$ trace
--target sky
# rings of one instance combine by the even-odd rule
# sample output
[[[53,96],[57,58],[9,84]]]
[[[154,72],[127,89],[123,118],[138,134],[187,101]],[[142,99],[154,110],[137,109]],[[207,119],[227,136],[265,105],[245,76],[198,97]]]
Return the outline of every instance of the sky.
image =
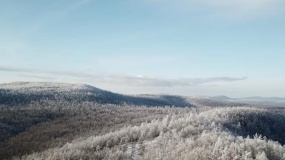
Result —
[[[0,83],[6,83],[18,81],[35,81],[89,84],[99,88],[125,94],[173,94],[191,96],[202,95],[206,96],[225,95],[233,97],[261,96],[268,97],[285,97],[285,0],[148,0],[54,0],[27,0],[23,1],[11,0],[0,0]]]

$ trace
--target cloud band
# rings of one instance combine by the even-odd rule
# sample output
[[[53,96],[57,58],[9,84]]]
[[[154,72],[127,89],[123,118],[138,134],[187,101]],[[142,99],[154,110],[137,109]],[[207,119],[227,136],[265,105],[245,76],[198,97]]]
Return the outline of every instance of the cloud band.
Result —
[[[5,72],[10,72],[25,73],[22,76],[33,78],[44,79],[44,80],[49,79],[54,79],[62,77],[75,78],[79,78],[83,81],[93,81],[99,83],[106,83],[122,85],[135,86],[143,86],[164,87],[187,86],[195,86],[209,83],[220,82],[230,82],[239,81],[247,79],[247,77],[238,78],[234,77],[221,77],[199,78],[181,78],[177,79],[163,78],[157,78],[142,76],[132,76],[120,74],[112,74],[108,75],[102,74],[92,74],[84,72],[76,71],[66,71],[52,70],[54,71],[48,70],[38,70],[28,69],[9,67],[4,67],[0,66],[0,71]]]

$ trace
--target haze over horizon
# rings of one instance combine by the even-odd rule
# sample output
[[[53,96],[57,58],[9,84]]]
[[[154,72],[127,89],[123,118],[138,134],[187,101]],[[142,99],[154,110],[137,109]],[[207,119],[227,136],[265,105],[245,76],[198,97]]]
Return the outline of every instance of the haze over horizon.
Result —
[[[115,92],[129,94],[158,93],[168,93],[182,95],[225,95],[231,97],[247,97],[252,96],[275,97],[285,97],[285,75],[284,71],[285,49],[285,1],[279,0],[230,0],[226,2],[221,0],[212,1],[184,0],[173,1],[167,0],[151,0],[133,1],[129,0],[115,1],[92,0],[48,1],[31,0],[27,1],[4,0],[0,2],[0,83],[19,81],[40,81],[89,84],[93,86]]]

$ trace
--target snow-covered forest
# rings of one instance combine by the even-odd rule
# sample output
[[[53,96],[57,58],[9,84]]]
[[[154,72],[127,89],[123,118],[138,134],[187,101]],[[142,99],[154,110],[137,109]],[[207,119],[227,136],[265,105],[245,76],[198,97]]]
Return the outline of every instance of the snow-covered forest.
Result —
[[[149,160],[153,159],[175,160],[235,160],[253,159],[264,160],[285,160],[285,109],[280,107],[249,105],[243,103],[223,102],[208,99],[167,95],[150,95],[128,96],[113,93],[85,85],[32,83],[0,84],[0,159],[25,159],[29,160],[36,159],[49,160],[58,159],[102,159],[111,160],[120,159]]]

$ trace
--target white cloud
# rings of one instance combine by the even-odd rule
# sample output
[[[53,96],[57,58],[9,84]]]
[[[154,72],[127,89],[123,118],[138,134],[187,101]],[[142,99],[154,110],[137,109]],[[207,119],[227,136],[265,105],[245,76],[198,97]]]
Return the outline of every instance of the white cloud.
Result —
[[[245,77],[241,78],[229,77],[222,77],[200,78],[180,78],[176,79],[166,78],[156,78],[144,76],[143,75],[137,76],[131,76],[120,74],[93,74],[81,71],[62,71],[56,70],[58,71],[45,70],[27,69],[10,67],[6,67],[0,66],[0,71],[4,72],[15,73],[19,76],[25,77],[25,80],[28,76],[32,79],[37,78],[35,79],[45,80],[50,79],[55,80],[59,80],[66,79],[67,82],[77,80],[83,83],[89,82],[100,83],[110,84],[114,85],[114,84],[126,86],[141,86],[164,87],[188,86],[194,86],[211,83],[216,82],[230,82],[243,80],[247,79]],[[21,75],[18,74],[21,73]]]
[[[282,85],[285,79],[284,75],[280,77],[251,78],[241,77],[242,78],[230,77],[221,77],[199,78],[163,78],[149,77],[142,75],[135,75],[133,76],[121,74],[100,74],[83,71],[73,71],[33,69],[9,67],[0,67],[0,74],[1,76],[0,83],[7,83],[15,81],[32,81],[36,82],[41,81],[59,82],[66,83],[84,83],[115,92],[129,94],[166,94],[164,93],[183,95],[207,95],[211,96],[218,95],[226,95],[232,97],[264,96],[269,96],[284,97],[284,85]]]

